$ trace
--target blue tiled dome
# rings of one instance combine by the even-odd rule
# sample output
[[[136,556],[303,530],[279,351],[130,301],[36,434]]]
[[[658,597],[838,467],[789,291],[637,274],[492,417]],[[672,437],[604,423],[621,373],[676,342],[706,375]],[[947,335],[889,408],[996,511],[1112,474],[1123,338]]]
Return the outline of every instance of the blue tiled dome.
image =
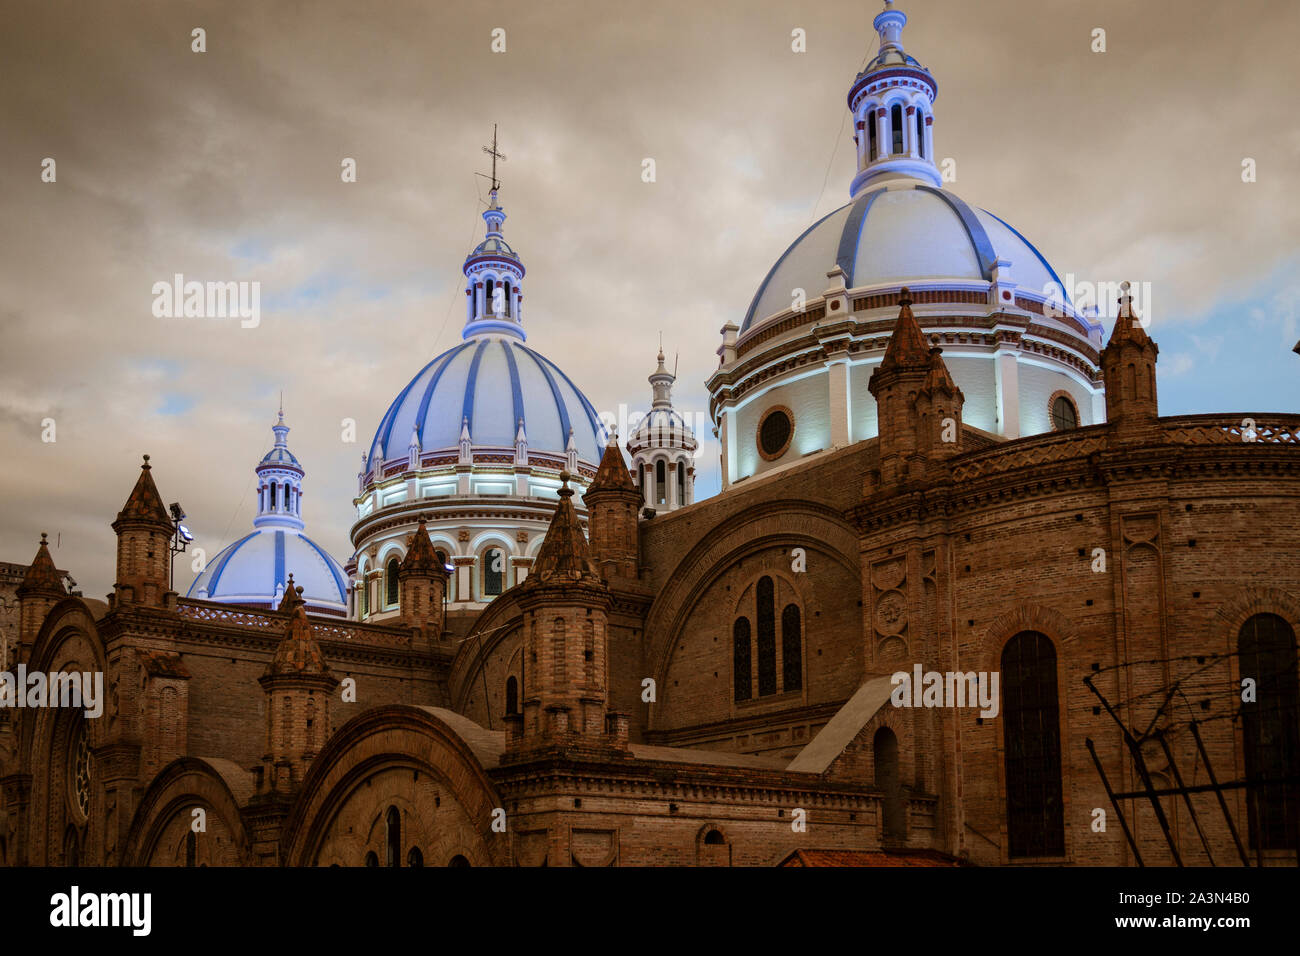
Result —
[[[261,527],[226,547],[212,559],[187,592],[187,597],[231,603],[266,605],[275,601],[285,585],[289,574],[293,575],[295,585],[303,587],[303,598],[310,607],[342,611],[346,609],[346,580],[341,566],[318,545],[297,529]]]
[[[385,462],[407,457],[413,430],[417,430],[422,451],[457,448],[463,423],[467,419],[473,446],[514,447],[519,420],[523,418],[529,450],[564,455],[571,427],[579,457],[594,466],[600,460],[605,441],[601,423],[594,407],[558,366],[514,337],[477,335],[436,357],[403,389],[383,417],[368,452],[371,462],[380,452]]]
[[[1061,284],[1055,271],[1038,250],[1006,222],[987,211],[971,207],[950,191],[918,183],[899,183],[866,191],[854,201],[830,213],[807,230],[780,256],[755,294],[742,327],[742,332],[791,307],[793,289],[803,289],[808,299],[818,296],[827,286],[826,272],[832,264],[843,269],[847,288],[931,280],[989,280],[996,258],[1009,260],[1011,278],[1019,285],[1041,293],[1052,283]]]

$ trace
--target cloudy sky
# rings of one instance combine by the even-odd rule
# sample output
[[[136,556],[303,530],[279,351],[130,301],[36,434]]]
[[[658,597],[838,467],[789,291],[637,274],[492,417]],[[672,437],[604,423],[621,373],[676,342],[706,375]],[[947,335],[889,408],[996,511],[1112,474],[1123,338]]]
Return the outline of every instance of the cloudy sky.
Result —
[[[702,413],[722,323],[739,320],[770,264],[811,221],[845,202],[854,164],[844,95],[875,44],[875,2],[609,2],[90,3],[10,0],[0,43],[0,487],[0,560],[29,562],[43,530],[88,596],[103,596],[113,585],[113,521],[148,452],[165,501],[181,500],[209,557],[251,526],[253,466],[267,447],[281,388],[294,451],[307,467],[304,504],[309,533],[344,560],[360,455],[390,401],[428,359],[459,341],[463,320],[462,259],[482,234],[484,143],[501,127],[506,235],[525,261],[529,343],[559,363],[601,410],[646,407],[658,336],[679,362],[678,407]],[[1065,277],[1150,283],[1151,332],[1160,344],[1159,387],[1162,413],[1300,410],[1299,249],[1300,128],[1294,111],[1300,3],[1096,0],[908,0],[905,47],[937,76],[935,151],[956,161],[955,192],[1015,224]],[[152,286],[173,277],[261,282],[261,323],[154,317]],[[700,494],[717,491],[716,451],[705,457]],[[355,158],[359,181],[341,183],[340,163]],[[207,52],[191,52],[193,28],[205,28]],[[655,159],[657,182],[641,182],[642,159]],[[793,29],[806,30],[807,52],[791,52]],[[44,158],[55,159],[57,182],[41,182]],[[357,421],[357,442],[342,441],[341,421]],[[505,29],[506,52],[492,52],[492,29]],[[1106,53],[1092,52],[1095,28],[1106,30]],[[1242,182],[1243,160],[1254,159],[1257,182]],[[56,442],[42,441],[44,419],[54,419]],[[181,591],[194,576],[178,561]]]

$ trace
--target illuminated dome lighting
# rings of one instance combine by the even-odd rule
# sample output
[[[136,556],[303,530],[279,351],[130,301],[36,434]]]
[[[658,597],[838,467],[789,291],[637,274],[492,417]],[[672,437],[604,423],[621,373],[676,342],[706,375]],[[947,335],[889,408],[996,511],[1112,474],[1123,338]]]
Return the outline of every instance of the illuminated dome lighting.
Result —
[[[1005,439],[1045,432],[1071,420],[1084,427],[1104,420],[1105,406],[1100,367],[1101,325],[1072,303],[1067,286],[1045,256],[1008,222],[947,190],[934,145],[934,107],[939,85],[930,71],[903,49],[902,33],[908,17],[890,1],[873,22],[880,39],[878,51],[851,83],[848,97],[858,169],[849,187],[850,202],[813,223],[780,255],[759,284],[742,319],[723,325],[719,369],[708,379],[713,422],[722,445],[722,487],[786,467],[808,457],[877,436],[877,406],[866,385],[883,355],[896,318],[900,289],[909,286],[917,320],[929,345],[941,347],[948,370],[965,396],[963,423]]]

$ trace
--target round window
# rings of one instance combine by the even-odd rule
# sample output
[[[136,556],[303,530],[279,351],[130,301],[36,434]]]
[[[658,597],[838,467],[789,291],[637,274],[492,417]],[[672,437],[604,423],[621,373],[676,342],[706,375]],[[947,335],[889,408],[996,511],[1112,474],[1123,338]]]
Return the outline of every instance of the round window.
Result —
[[[1070,397],[1063,395],[1059,395],[1052,401],[1051,414],[1053,429],[1058,431],[1072,429],[1078,427],[1078,414],[1077,409]]]
[[[759,422],[757,439],[758,449],[762,457],[767,460],[774,460],[782,456],[790,445],[794,431],[794,425],[789,408],[782,406],[767,409]]]

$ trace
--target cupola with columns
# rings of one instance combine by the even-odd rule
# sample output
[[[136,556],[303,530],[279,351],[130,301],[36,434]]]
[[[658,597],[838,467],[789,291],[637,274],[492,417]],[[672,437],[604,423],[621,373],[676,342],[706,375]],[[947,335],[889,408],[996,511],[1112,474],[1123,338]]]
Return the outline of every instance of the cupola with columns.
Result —
[[[657,355],[657,367],[647,379],[652,387],[652,406],[629,436],[626,446],[632,461],[632,469],[643,495],[646,507],[659,512],[670,511],[694,502],[695,458],[699,445],[693,431],[683,416],[673,408],[671,394],[676,374],[667,370],[662,346]]]
[[[943,180],[934,161],[933,130],[933,106],[937,93],[937,84],[930,72],[913,57],[904,52],[901,35],[908,16],[893,6],[893,0],[886,0],[886,8],[874,18],[873,25],[881,38],[878,53],[855,78],[848,95],[848,105],[854,120],[858,172],[849,190],[854,199],[869,188],[892,178],[913,178],[938,187]]]

